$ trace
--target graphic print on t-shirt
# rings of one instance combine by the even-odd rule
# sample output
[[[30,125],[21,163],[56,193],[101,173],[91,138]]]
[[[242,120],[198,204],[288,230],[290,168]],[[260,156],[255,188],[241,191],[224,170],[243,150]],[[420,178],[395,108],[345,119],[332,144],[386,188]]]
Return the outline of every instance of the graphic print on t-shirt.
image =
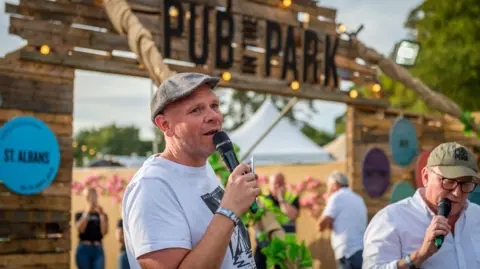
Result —
[[[241,221],[234,230],[232,237],[229,244],[229,250],[231,254],[233,260],[233,264],[236,268],[251,269],[256,268],[252,255],[251,244],[250,244],[248,232],[244,224]],[[202,199],[214,215],[219,206],[224,194],[224,191],[220,186],[210,193],[205,194],[201,196]]]

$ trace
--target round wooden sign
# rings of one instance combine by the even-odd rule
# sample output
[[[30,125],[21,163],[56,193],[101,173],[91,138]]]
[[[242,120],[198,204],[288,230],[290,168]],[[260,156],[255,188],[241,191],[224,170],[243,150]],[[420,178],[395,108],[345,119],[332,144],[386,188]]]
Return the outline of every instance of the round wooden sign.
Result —
[[[390,132],[389,140],[390,144],[390,148],[394,162],[403,167],[407,166],[413,161],[417,154],[418,148],[418,141],[415,128],[411,121],[404,117],[398,117],[395,121]]]
[[[412,196],[414,195],[415,191],[411,184],[406,181],[400,181],[395,184],[392,188],[391,196],[389,202],[391,204]]]
[[[419,155],[417,160],[415,172],[415,176],[416,188],[420,188],[424,187],[422,180],[422,169],[426,166],[428,158],[430,154],[431,150],[427,151],[424,151]]]
[[[365,191],[369,196],[374,197],[379,197],[383,195],[388,188],[390,181],[390,164],[388,158],[384,152],[379,148],[370,148],[365,155],[362,165],[362,183]]]

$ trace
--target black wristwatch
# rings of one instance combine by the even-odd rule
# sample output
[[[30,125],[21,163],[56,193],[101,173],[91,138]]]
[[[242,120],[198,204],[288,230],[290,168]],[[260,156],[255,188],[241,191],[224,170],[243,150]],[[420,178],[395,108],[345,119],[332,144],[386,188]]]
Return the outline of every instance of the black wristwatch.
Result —
[[[410,254],[408,254],[405,258],[407,264],[410,269],[420,269],[416,267],[410,257]]]

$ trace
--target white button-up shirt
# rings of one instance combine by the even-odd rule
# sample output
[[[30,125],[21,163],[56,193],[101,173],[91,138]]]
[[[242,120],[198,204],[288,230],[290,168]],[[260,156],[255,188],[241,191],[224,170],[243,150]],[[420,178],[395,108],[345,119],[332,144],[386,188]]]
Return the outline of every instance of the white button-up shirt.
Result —
[[[364,238],[363,269],[397,269],[397,262],[409,254],[420,248],[423,242],[426,231],[432,220],[434,214],[427,206],[420,194],[423,188],[416,191],[415,195],[393,204],[389,205],[378,212],[367,227]],[[455,225],[455,236],[450,233],[445,237],[442,247],[419,267],[425,269],[473,269],[480,268],[480,206],[467,201],[467,205]]]

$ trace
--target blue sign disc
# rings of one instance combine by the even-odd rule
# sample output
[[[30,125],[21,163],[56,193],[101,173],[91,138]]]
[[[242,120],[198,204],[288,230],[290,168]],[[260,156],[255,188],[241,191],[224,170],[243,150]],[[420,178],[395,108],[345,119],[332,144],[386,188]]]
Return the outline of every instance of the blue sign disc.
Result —
[[[400,181],[395,184],[392,188],[391,196],[389,202],[391,204],[412,196],[414,195],[415,191],[414,189],[409,182],[405,181]]]
[[[390,163],[388,158],[382,149],[378,148],[370,148],[365,155],[364,159],[362,163],[362,182],[365,192],[371,197],[381,197],[385,193],[389,186],[390,182],[390,176],[391,172],[390,167]]]
[[[390,142],[390,148],[392,155],[393,160],[399,165],[404,167],[409,165],[415,158],[417,154],[418,150],[418,141],[415,128],[411,121],[404,117],[399,117],[394,123],[391,129],[389,138]]]
[[[0,179],[6,187],[15,192],[24,195],[30,195],[40,192],[48,186],[55,178],[59,168],[60,162],[60,151],[58,142],[55,135],[44,122],[30,116],[23,116],[11,119],[0,128]]]

